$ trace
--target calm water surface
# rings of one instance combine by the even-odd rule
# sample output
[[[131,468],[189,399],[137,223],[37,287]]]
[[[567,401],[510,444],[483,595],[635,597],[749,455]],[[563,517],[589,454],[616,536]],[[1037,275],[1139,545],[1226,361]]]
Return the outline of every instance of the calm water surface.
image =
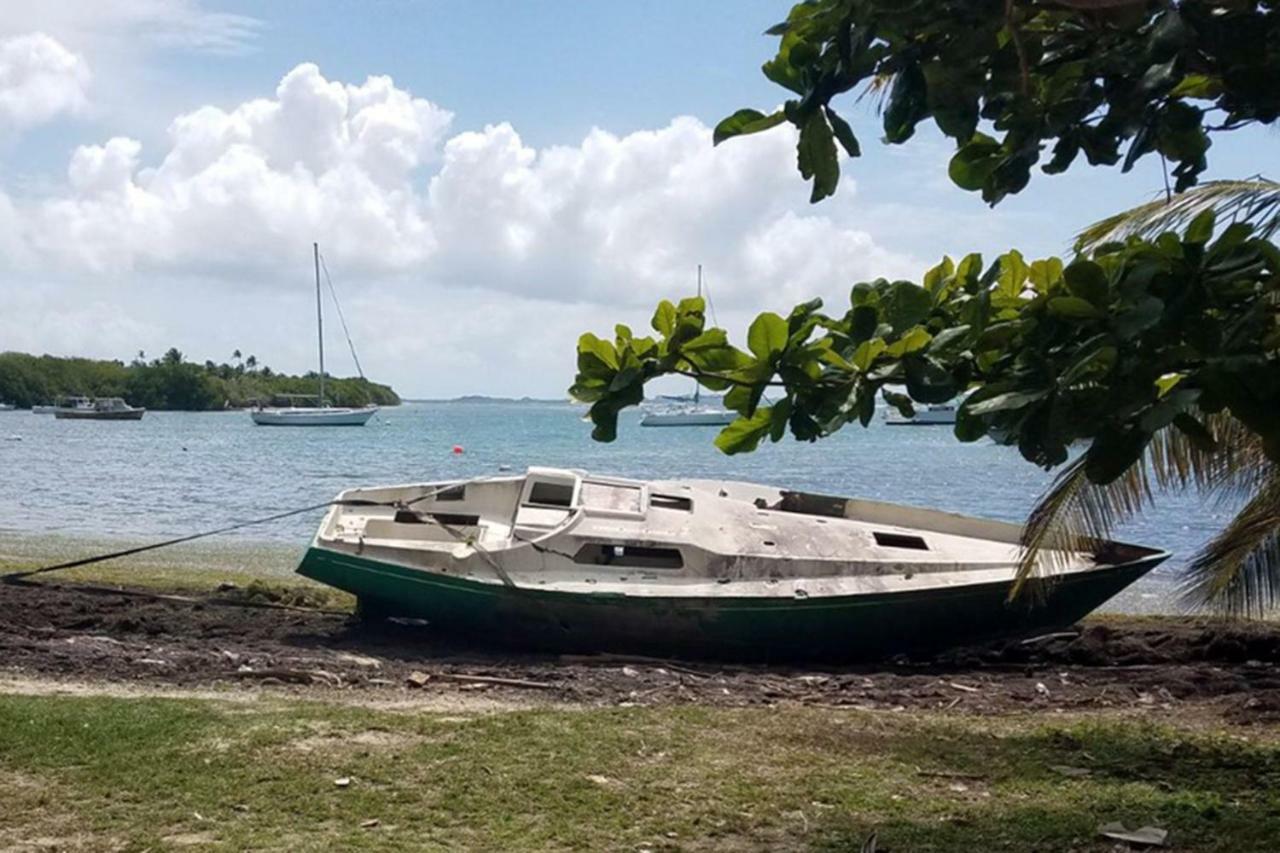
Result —
[[[619,440],[612,444],[593,443],[579,409],[564,403],[412,403],[382,411],[364,428],[274,428],[253,426],[247,413],[150,413],[139,423],[69,421],[23,412],[0,412],[0,533],[28,538],[34,535],[134,540],[183,534],[322,501],[347,487],[493,474],[503,465],[517,472],[529,465],[564,466],[645,478],[709,477],[739,479],[824,492],[899,502],[1020,522],[1051,477],[1021,459],[1015,450],[985,442],[959,444],[947,427],[853,427],[817,445],[786,441],[740,457],[725,457],[712,446],[715,428],[639,428],[637,412],[624,413]],[[1229,509],[1204,505],[1192,495],[1173,495],[1123,532],[1124,539],[1173,550],[1175,557],[1120,602],[1129,610],[1168,609],[1170,576],[1229,516]],[[322,513],[318,512],[231,534],[244,544],[261,541],[302,546],[309,539]],[[456,443],[466,450],[458,456],[450,452]]]

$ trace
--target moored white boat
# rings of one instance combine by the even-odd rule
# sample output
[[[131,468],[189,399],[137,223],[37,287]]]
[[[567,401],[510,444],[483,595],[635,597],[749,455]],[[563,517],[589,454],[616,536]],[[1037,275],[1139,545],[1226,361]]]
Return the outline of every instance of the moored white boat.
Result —
[[[13,411],[17,409],[17,405],[3,402],[0,402],[0,411]]]
[[[250,412],[251,417],[255,424],[271,426],[361,426],[368,422],[379,409],[375,406],[358,408],[328,407],[281,407],[257,409]]]
[[[744,658],[855,658],[1052,628],[1080,618],[1168,557],[1161,550],[1104,542],[1091,552],[1042,554],[1043,570],[1056,576],[1041,599],[1007,602],[1020,552],[1018,525],[884,503],[792,492],[772,487],[728,481],[641,481],[560,469],[530,468],[526,474],[473,480],[355,489],[343,493],[327,514],[297,571],[357,596],[365,614],[414,616],[456,633],[547,647]]]
[[[644,413],[641,420],[641,425],[650,427],[671,426],[722,426],[733,422],[737,417],[737,413],[717,407],[693,405],[650,410]]]
[[[55,404],[38,404],[32,406],[31,410],[32,414],[54,414],[57,410],[58,406]]]
[[[254,424],[266,426],[363,426],[379,411],[376,405],[357,407],[332,407],[327,405],[325,399],[325,373],[322,299],[320,273],[321,264],[318,244],[313,244],[315,274],[319,364],[317,406],[297,406],[292,404],[302,395],[279,395],[288,399],[289,404],[284,406],[259,406],[251,410],[250,414]],[[352,343],[352,354],[354,359],[356,351]],[[356,358],[356,366],[359,371],[359,362]]]

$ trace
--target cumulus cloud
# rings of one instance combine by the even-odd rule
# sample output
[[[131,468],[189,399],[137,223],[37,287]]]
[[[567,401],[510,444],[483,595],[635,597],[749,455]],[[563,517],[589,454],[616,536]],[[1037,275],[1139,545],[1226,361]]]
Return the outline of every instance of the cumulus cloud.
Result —
[[[32,205],[33,241],[56,263],[101,271],[136,270],[175,274],[223,269],[264,284],[298,263],[299,250],[316,239],[347,273],[370,277],[397,276],[549,299],[640,304],[689,288],[695,263],[705,264],[726,303],[805,297],[816,287],[846,284],[864,275],[914,273],[915,260],[885,251],[833,204],[823,216],[804,209],[794,172],[794,137],[782,131],[719,148],[711,147],[709,127],[684,116],[661,128],[621,136],[595,129],[578,145],[533,149],[506,123],[448,136],[452,113],[378,76],[357,85],[328,80],[314,64],[301,64],[284,76],[272,97],[248,101],[230,110],[207,106],[180,116],[168,127],[168,149],[153,167],[136,141],[122,137],[76,149],[69,165],[66,191]]]
[[[43,33],[37,32],[0,40],[0,129],[21,129],[46,122],[61,114],[81,113],[88,104],[86,92],[90,77],[89,69],[84,59],[66,48],[58,41]]]
[[[534,148],[507,122],[456,133],[450,111],[380,76],[355,85],[326,78],[314,64],[301,64],[285,75],[272,95],[227,109],[205,105],[171,121],[164,150],[149,152],[135,139],[118,137],[74,149],[63,185],[39,197],[0,198],[0,220],[17,223],[0,247],[0,263],[59,278],[66,290],[124,307],[144,330],[167,329],[167,339],[139,341],[134,348],[162,349],[176,342],[193,354],[247,347],[279,369],[305,369],[310,360],[306,285],[311,241],[317,240],[350,302],[348,314],[372,371],[416,392],[558,390],[568,383],[575,335],[586,327],[605,331],[620,319],[643,329],[656,299],[690,294],[696,265],[703,263],[723,324],[745,324],[751,313],[821,295],[844,302],[851,282],[873,276],[912,276],[924,266],[918,259],[882,247],[869,234],[850,179],[839,198],[817,210],[808,206],[795,169],[795,138],[786,129],[713,148],[710,129],[696,118],[679,117],[660,128],[621,135],[596,128],[577,144]],[[417,363],[447,365],[448,387],[425,387]],[[494,367],[493,352],[506,352],[503,369]],[[275,340],[276,352],[252,340]]]

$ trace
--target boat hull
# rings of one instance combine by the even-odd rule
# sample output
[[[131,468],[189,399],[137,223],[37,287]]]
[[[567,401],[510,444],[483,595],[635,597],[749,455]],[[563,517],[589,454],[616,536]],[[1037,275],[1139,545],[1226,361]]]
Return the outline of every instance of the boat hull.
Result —
[[[359,409],[289,410],[256,410],[251,412],[252,421],[257,425],[270,426],[295,426],[304,427],[327,426],[364,426],[378,410],[372,407]]]
[[[1050,586],[1042,600],[1008,602],[1009,582],[897,592],[806,598],[632,596],[616,594],[582,594],[480,582],[312,546],[297,569],[300,574],[356,595],[364,608],[375,614],[421,618],[443,630],[489,642],[560,651],[609,652],[746,660],[854,660],[925,651],[1050,630],[1074,623],[1159,564],[1168,554],[1152,551],[1126,563],[1066,576]]]
[[[101,411],[87,410],[60,409],[53,411],[56,419],[79,420],[134,421],[140,421],[146,413],[146,409],[138,408],[123,410],[105,410]]]
[[[710,426],[722,426],[730,424],[739,416],[734,412],[681,412],[677,413],[648,413],[641,419],[641,426],[652,427]]]

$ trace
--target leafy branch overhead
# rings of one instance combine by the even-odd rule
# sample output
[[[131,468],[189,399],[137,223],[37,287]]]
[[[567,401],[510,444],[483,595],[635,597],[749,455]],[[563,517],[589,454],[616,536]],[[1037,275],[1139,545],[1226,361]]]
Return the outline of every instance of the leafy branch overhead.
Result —
[[[694,375],[705,388],[725,391],[725,404],[740,415],[715,441],[727,453],[750,451],[766,438],[776,442],[789,431],[799,440],[817,440],[853,421],[869,424],[879,398],[910,416],[914,403],[945,402],[972,388],[958,410],[956,436],[966,442],[988,437],[1017,447],[1025,458],[1047,468],[1062,464],[1074,442],[1089,442],[1083,469],[1092,483],[1110,483],[1141,457],[1156,433],[1170,427],[1204,450],[1213,450],[1214,438],[1202,418],[1226,412],[1261,437],[1266,457],[1280,463],[1280,374],[1273,365],[1280,343],[1280,251],[1241,222],[1216,231],[1212,211],[1192,221],[1185,234],[1109,244],[1066,265],[1058,257],[1028,262],[1014,250],[985,268],[979,255],[944,260],[917,282],[879,280],[854,285],[848,308],[828,315],[818,299],[795,307],[787,317],[764,312],[750,325],[745,350],[730,344],[724,329],[708,328],[701,298],[661,303],[652,320],[655,336],[638,337],[620,325],[613,340],[582,335],[573,397],[590,403],[595,439],[614,440],[619,410],[642,401],[646,382],[666,374]]]
[[[1193,185],[1206,167],[1211,132],[1274,122],[1280,112],[1280,2],[1269,0],[950,0],[892,3],[874,0],[810,0],[794,6],[786,21],[767,31],[780,38],[778,53],[762,67],[765,76],[792,94],[781,109],[770,114],[744,108],[723,120],[715,130],[715,143],[789,122],[799,130],[798,168],[811,183],[814,203],[833,194],[839,181],[839,147],[852,159],[861,155],[859,140],[832,103],[840,96],[862,88],[886,92],[882,112],[884,141],[898,145],[912,138],[920,122],[931,119],[957,146],[948,171],[956,186],[981,193],[990,205],[1026,187],[1035,166],[1050,174],[1064,172],[1082,155],[1092,165],[1121,165],[1126,172],[1143,156],[1157,151],[1171,162],[1178,192]]]

